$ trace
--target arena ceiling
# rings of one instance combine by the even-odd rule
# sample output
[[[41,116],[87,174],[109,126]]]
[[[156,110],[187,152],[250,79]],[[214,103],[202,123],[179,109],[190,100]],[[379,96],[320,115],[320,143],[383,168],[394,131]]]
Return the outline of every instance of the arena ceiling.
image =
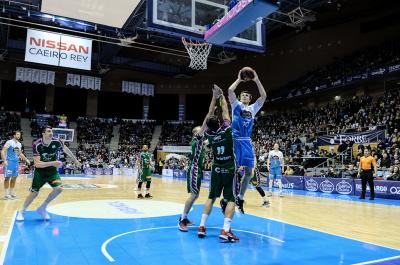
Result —
[[[167,35],[146,31],[145,27],[146,17],[146,0],[71,0],[67,1],[47,0],[20,0],[6,1],[2,0],[3,12],[0,12],[0,21],[19,26],[28,26],[27,22],[37,23],[39,28],[45,29],[49,26],[59,28],[60,31],[72,29],[76,32],[69,34],[86,36],[87,33],[93,34],[98,42],[94,48],[97,62],[93,70],[105,74],[110,70],[121,68],[150,72],[171,76],[191,76],[197,73],[187,68],[188,58],[180,40]],[[298,34],[305,31],[337,25],[362,16],[367,16],[398,7],[400,1],[387,1],[384,5],[378,1],[367,0],[281,0],[280,10],[264,20],[268,42],[285,34]],[[12,28],[9,33],[3,23],[2,32],[3,45],[15,44],[9,51],[9,58],[21,61],[23,50],[24,30]],[[45,16],[35,16],[35,11],[39,14],[50,14],[83,21],[73,26],[69,23],[55,20]],[[306,14],[302,21],[293,21],[289,14],[299,8]],[[251,54],[245,51],[225,49],[235,56],[236,60],[240,60]],[[142,43],[147,46],[132,45],[130,48],[119,40],[124,39],[129,40],[134,37],[138,43]],[[221,49],[215,48],[210,56],[212,60],[217,60]],[[171,52],[162,52],[158,47],[163,47],[180,51],[171,56]],[[10,9],[11,2],[18,2],[25,3],[25,5],[17,5]],[[8,39],[6,44],[3,39]],[[7,22],[7,19],[15,20]]]

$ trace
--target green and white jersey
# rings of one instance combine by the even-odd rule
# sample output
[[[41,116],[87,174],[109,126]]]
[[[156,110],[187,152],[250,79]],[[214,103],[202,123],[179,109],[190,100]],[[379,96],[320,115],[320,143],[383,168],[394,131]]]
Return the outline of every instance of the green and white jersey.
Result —
[[[223,125],[215,132],[208,131],[205,133],[208,140],[212,147],[213,155],[214,159],[213,160],[213,165],[222,166],[229,166],[234,165],[234,153],[233,148],[232,129],[230,125],[230,120],[224,120]]]
[[[195,167],[201,170],[203,169],[204,157],[205,157],[204,140],[204,136],[198,135],[194,136],[193,137],[191,143],[191,149],[192,151],[190,157],[190,164],[191,166],[198,165]]]
[[[39,140],[34,141],[32,146],[33,150],[33,156],[40,156],[40,161],[45,162],[51,162],[59,160],[60,155],[63,151],[63,143],[57,139],[53,138],[51,140],[49,144],[45,144],[43,140],[43,138],[37,139]],[[57,169],[58,168],[50,166],[52,167],[40,168],[35,168],[35,171],[46,176],[48,176],[53,175],[58,173]]]
[[[146,152],[141,152],[140,154],[141,168],[144,169],[150,169],[151,167],[151,159],[152,155],[150,153]]]

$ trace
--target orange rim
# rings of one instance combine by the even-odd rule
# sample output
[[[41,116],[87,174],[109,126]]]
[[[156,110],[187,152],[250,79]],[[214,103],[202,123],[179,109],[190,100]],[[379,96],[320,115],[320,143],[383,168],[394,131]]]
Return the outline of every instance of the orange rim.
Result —
[[[183,44],[187,46],[203,46],[210,45],[210,44],[206,42],[202,43],[193,43],[193,42],[189,40],[189,41],[188,43],[184,37],[181,37]]]

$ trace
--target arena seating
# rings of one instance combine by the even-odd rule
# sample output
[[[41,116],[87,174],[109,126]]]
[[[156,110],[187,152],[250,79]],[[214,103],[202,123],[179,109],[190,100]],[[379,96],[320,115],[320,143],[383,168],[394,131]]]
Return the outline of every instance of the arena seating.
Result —
[[[11,137],[13,131],[16,130],[20,130],[21,128],[21,117],[19,113],[15,112],[11,112],[1,111],[0,114],[0,146],[2,147],[7,140]]]

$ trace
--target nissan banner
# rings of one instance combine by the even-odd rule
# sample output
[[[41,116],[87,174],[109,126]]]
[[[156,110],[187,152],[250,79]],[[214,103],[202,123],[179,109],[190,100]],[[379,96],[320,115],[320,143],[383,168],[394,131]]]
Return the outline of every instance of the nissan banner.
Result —
[[[27,34],[25,61],[36,63],[87,70],[91,70],[92,41],[90,40],[71,36],[60,34],[28,29]]]

